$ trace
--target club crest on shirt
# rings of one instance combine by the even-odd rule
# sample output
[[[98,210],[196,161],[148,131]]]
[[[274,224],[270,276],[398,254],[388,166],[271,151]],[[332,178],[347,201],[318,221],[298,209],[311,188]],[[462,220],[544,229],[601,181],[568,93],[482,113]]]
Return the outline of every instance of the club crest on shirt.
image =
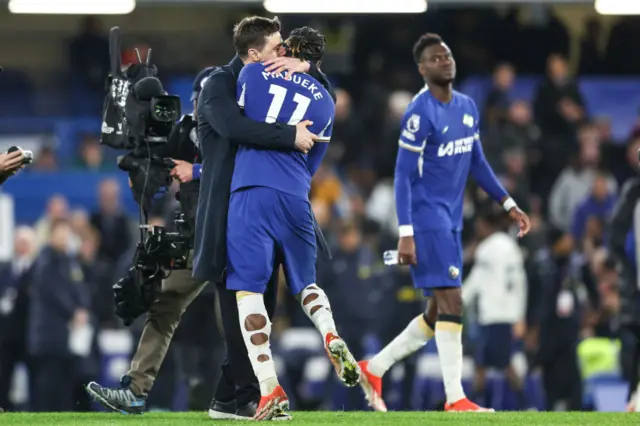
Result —
[[[466,113],[463,117],[463,124],[469,127],[473,127],[474,125],[474,119],[471,115],[467,114]]]
[[[458,268],[454,266],[450,266],[448,271],[449,275],[450,278],[454,280],[458,278],[460,274],[460,272]]]
[[[420,126],[420,116],[416,114],[412,114],[409,118],[406,125],[406,129],[411,133],[415,133],[419,130]]]

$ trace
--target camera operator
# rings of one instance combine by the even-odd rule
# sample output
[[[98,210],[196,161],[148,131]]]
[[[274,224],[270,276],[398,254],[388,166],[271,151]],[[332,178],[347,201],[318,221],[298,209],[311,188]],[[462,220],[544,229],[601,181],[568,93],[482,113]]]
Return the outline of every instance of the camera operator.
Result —
[[[86,388],[88,393],[107,408],[132,413],[140,413],[145,410],[147,396],[153,386],[174,334],[186,309],[207,286],[208,282],[192,277],[192,257],[190,253],[187,269],[172,270],[168,278],[163,281],[161,290],[148,310],[149,315],[128,373],[121,378],[121,388],[113,389],[103,387],[95,382],[89,383]],[[170,133],[167,144],[155,153],[162,158],[171,158],[174,166],[168,174],[180,181],[180,190],[177,196],[187,229],[182,232],[189,232],[192,244],[199,187],[199,181],[201,166],[198,162],[200,155],[196,130],[197,123],[191,115],[185,115]],[[216,374],[224,356],[224,350],[222,333],[215,316],[215,287],[211,285],[197,303],[204,305],[214,315],[209,315],[210,325],[200,323],[200,318],[193,318],[194,323],[187,330],[184,325],[180,330],[187,332],[203,329],[207,334],[200,333],[196,339],[205,340],[203,350],[209,350],[209,355],[214,352],[217,360],[209,359],[211,375]],[[194,115],[197,111],[197,93],[211,69],[201,71],[194,83]],[[205,382],[216,383],[215,377],[205,377]],[[136,190],[136,182],[132,182],[132,189]],[[195,309],[202,312],[206,309]],[[187,314],[186,321],[191,318]]]
[[[629,384],[628,405],[628,411],[640,411],[640,404],[637,405],[640,361],[640,277],[638,273],[638,261],[640,254],[638,247],[640,240],[640,179],[634,178],[627,181],[623,187],[619,198],[612,213],[610,225],[610,248],[612,254],[621,266],[620,309],[620,338],[622,345],[620,352],[622,371],[623,377]]]

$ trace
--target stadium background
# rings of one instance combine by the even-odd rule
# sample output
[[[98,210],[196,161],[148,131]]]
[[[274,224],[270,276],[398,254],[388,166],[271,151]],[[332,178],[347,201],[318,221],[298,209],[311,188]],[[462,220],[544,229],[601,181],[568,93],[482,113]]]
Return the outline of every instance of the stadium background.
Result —
[[[487,157],[517,201],[532,217],[533,231],[522,243],[530,273],[535,274],[535,257],[549,246],[549,229],[575,236],[575,251],[598,290],[600,303],[584,310],[577,356],[581,366],[585,406],[606,411],[622,411],[627,389],[620,379],[616,317],[619,305],[617,275],[606,254],[604,222],[621,183],[638,172],[637,150],[640,146],[640,46],[631,42],[640,36],[640,17],[599,16],[588,2],[484,5],[479,2],[430,2],[428,13],[416,15],[280,15],[285,33],[306,23],[322,30],[327,37],[327,56],[322,66],[338,89],[335,129],[330,151],[313,184],[313,207],[335,250],[332,265],[319,264],[319,282],[328,292],[341,333],[361,356],[377,351],[422,310],[423,301],[413,290],[406,270],[383,267],[380,254],[396,244],[392,177],[401,115],[413,95],[422,87],[411,56],[413,40],[426,31],[440,33],[451,47],[458,64],[457,88],[473,97],[484,112],[483,141]],[[34,251],[48,243],[48,226],[56,216],[69,216],[77,236],[72,245],[86,270],[83,290],[92,297],[91,323],[97,328],[86,355],[80,357],[67,378],[80,384],[94,378],[115,385],[128,366],[128,358],[140,330],[140,323],[127,330],[111,313],[110,287],[126,267],[136,240],[137,211],[126,184],[126,175],[115,168],[116,153],[97,145],[104,78],[108,69],[107,30],[119,24],[125,35],[125,62],[131,60],[133,47],[150,47],[167,91],[181,96],[184,112],[188,112],[192,78],[203,66],[224,64],[232,58],[231,26],[245,15],[266,13],[259,2],[139,1],[135,12],[124,16],[13,15],[0,3],[0,49],[5,70],[0,76],[0,152],[15,144],[34,151],[36,162],[0,188],[0,260],[7,263],[0,278],[1,383],[11,383],[9,396],[15,408],[28,410],[28,345],[41,331],[28,328],[30,290],[13,286],[14,235],[29,236],[20,225],[35,229]],[[364,408],[359,389],[348,393],[334,383],[318,337],[292,300],[283,292],[275,351],[283,362],[278,363],[295,408]],[[190,391],[198,381],[198,365],[206,362],[206,351],[197,359],[199,335],[211,320],[206,308],[193,313],[189,326],[180,329],[149,401],[153,409],[181,410],[202,405],[197,401],[211,397],[207,392]],[[387,374],[387,401],[391,409],[433,409],[443,397],[434,343]],[[544,335],[538,336],[532,319],[515,353],[514,364],[525,377],[532,407],[545,408],[539,371],[528,368]],[[476,241],[473,230],[474,209],[485,197],[471,185],[465,200],[465,260],[471,268]],[[501,374],[490,375],[491,405],[498,409],[514,408],[514,400]],[[561,74],[565,62],[554,54],[565,55],[569,72],[561,97],[551,89],[538,90],[550,68]],[[473,374],[474,312],[466,318],[466,378]],[[527,310],[529,319],[545,302],[530,287]],[[604,183],[606,208],[593,207],[592,188]],[[169,198],[161,215],[167,219],[175,206]],[[7,367],[11,358],[19,360],[10,380]],[[91,408],[79,392],[78,410]]]

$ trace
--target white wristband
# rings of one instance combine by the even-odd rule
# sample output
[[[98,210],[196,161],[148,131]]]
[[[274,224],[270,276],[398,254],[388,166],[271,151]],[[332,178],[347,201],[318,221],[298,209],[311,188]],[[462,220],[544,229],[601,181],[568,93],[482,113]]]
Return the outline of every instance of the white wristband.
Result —
[[[401,225],[403,226],[399,226],[399,237],[409,237],[414,236],[414,232],[413,227],[412,225]]]
[[[517,207],[517,205],[513,198],[509,197],[502,205],[505,211],[508,212],[512,209],[516,207]]]

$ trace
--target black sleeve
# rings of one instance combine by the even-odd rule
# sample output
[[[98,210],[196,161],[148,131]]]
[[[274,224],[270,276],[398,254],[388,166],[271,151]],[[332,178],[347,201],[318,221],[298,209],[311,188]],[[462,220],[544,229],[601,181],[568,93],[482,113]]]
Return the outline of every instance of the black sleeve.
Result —
[[[334,102],[336,102],[336,94],[327,77],[317,66],[314,62],[310,62],[310,69],[308,74],[310,75],[320,82],[330,94]]]
[[[598,309],[600,305],[600,295],[598,290],[598,286],[595,278],[588,264],[586,264],[581,268],[582,281],[586,289],[591,309]]]
[[[255,121],[243,115],[235,99],[235,81],[232,75],[223,69],[218,69],[211,74],[204,87],[201,94],[198,109],[208,123],[218,134],[236,144],[257,146],[268,149],[290,151],[295,149],[295,127],[284,125],[280,123],[267,123]]]
[[[635,209],[637,203],[640,199],[640,180],[634,179],[629,181],[624,185],[617,202],[611,215],[609,230],[609,244],[611,252],[618,261],[624,261],[626,258],[625,248],[627,235],[632,226]]]

